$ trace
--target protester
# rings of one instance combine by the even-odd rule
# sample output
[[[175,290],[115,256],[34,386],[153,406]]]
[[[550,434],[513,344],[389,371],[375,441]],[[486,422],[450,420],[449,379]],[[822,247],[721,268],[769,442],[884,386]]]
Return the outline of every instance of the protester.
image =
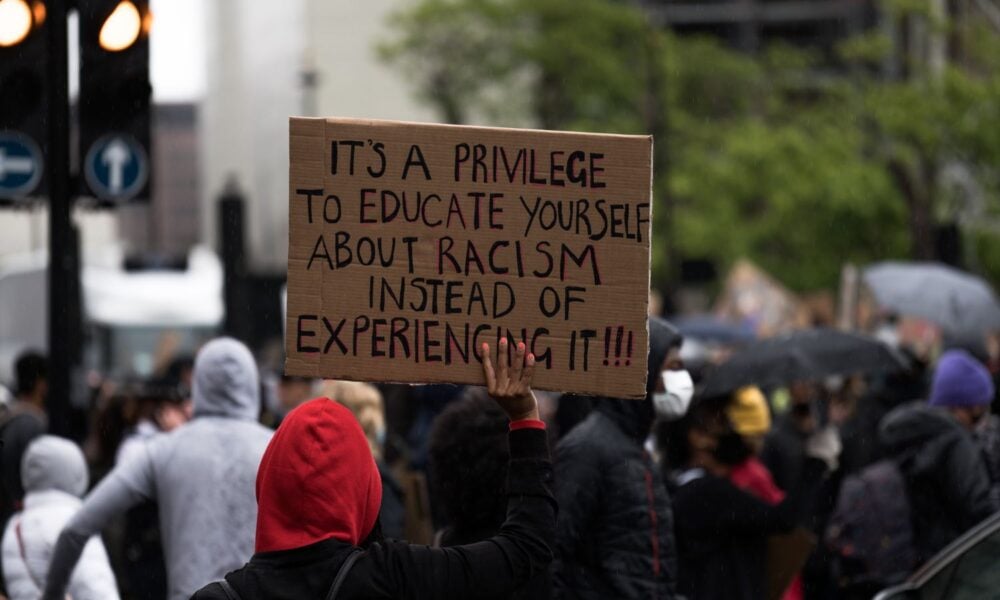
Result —
[[[48,368],[47,359],[39,353],[29,351],[20,355],[15,362],[16,398],[0,409],[0,528],[6,523],[13,512],[19,509],[25,492],[22,486],[21,467],[24,454],[29,444],[48,430],[48,419],[45,411],[46,397],[48,392],[47,375]],[[0,586],[0,599],[3,594],[3,585]]]
[[[186,599],[201,585],[238,566],[252,550],[256,512],[253,493],[254,475],[271,432],[256,423],[260,405],[257,367],[250,352],[241,342],[225,337],[208,343],[196,357],[193,387],[193,420],[168,434],[156,436],[131,458],[117,467],[87,496],[79,513],[69,522],[58,539],[49,570],[44,599],[62,600],[69,578],[87,539],[100,531],[116,516],[147,499],[157,500],[168,575],[168,599]]]
[[[887,454],[899,468],[904,479],[912,514],[913,534],[919,559],[926,560],[997,509],[990,497],[989,477],[982,456],[970,435],[978,417],[985,413],[993,394],[992,383],[984,367],[964,351],[948,351],[940,360],[934,375],[928,404],[912,404],[898,408],[885,417],[881,426],[880,441]]]
[[[278,384],[277,390],[278,410],[280,416],[282,417],[295,408],[316,395],[316,380],[311,378],[296,376],[282,375]]]
[[[127,462],[133,455],[141,450],[150,439],[158,433],[172,431],[189,420],[191,408],[189,400],[178,395],[177,391],[173,386],[158,382],[154,382],[137,391],[126,405],[128,413],[124,420],[129,426],[115,452],[115,465]]]
[[[47,380],[47,359],[36,352],[25,352],[15,361],[16,385],[16,400],[0,412],[0,506],[0,524],[5,523],[11,514],[16,510],[24,495],[21,474],[21,464],[24,453],[30,442],[47,430],[47,417],[45,411],[45,402],[48,389]]]
[[[871,374],[863,378],[856,375],[846,380],[841,388],[831,400],[831,421],[839,426],[843,444],[843,450],[840,460],[840,473],[845,476],[856,473],[884,458],[884,450],[879,443],[879,426],[886,415],[894,409],[904,404],[926,398],[928,386],[927,376],[928,366],[906,345],[898,347],[898,353],[904,360],[906,367],[896,372]],[[838,404],[846,408],[853,404],[852,409],[845,411],[844,419],[838,419],[836,415]]]
[[[820,411],[819,403],[820,387],[814,383],[799,381],[789,385],[790,401],[788,412],[777,419],[775,425],[767,437],[761,455],[761,460],[767,467],[780,489],[789,490],[800,477],[806,457],[805,448],[806,441],[820,426],[818,415]]]
[[[770,409],[764,396],[759,388],[751,386],[737,390],[725,408],[726,415],[733,429],[742,439],[744,449],[734,456],[734,461],[742,452],[748,456],[743,461],[733,466],[729,473],[729,480],[737,487],[772,505],[779,505],[786,494],[778,488],[766,466],[757,458],[764,445],[764,440],[771,427]],[[783,600],[800,600],[803,596],[802,580],[797,576],[783,595]]]
[[[405,512],[403,490],[384,458],[384,449],[386,429],[382,396],[378,389],[370,384],[350,381],[331,381],[324,384],[323,395],[339,402],[347,407],[355,416],[362,428],[379,471],[383,491],[379,522],[384,536],[393,539],[405,539]]]
[[[769,504],[779,504],[786,494],[774,483],[772,475],[758,457],[771,426],[770,409],[762,392],[757,387],[744,387],[733,393],[732,398],[725,406],[724,411],[730,427],[736,435],[726,439],[732,443],[733,450],[726,461],[733,463],[728,473],[728,478],[735,486],[756,496]]]
[[[991,500],[995,506],[1000,506],[1000,417],[990,412],[996,396],[994,378],[987,366],[990,362],[990,354],[983,345],[976,351],[976,344],[966,343],[967,349],[953,349],[944,353],[939,361],[931,397],[931,404],[936,404],[946,409],[964,426],[969,430],[982,454],[990,482]]]
[[[86,490],[88,483],[87,467],[81,450],[71,441],[52,436],[42,436],[35,439],[28,447],[22,462],[22,481],[26,494],[23,511],[15,514],[7,524],[2,543],[2,557],[7,590],[10,600],[36,600],[41,595],[52,549],[62,528],[81,507],[80,498]],[[119,597],[108,558],[101,540],[95,536],[85,542],[80,561],[68,583],[66,591],[73,600],[115,600]]]
[[[508,420],[502,409],[490,399],[484,387],[467,387],[459,400],[448,405],[434,422],[429,445],[430,463],[431,500],[441,525],[434,538],[434,546],[447,547],[470,543],[493,536],[499,531],[505,519],[507,466],[510,459],[507,438]],[[510,597],[520,600],[532,598],[548,599],[551,595],[549,578],[547,572],[536,577]]]
[[[980,448],[986,464],[991,486],[991,500],[994,505],[1000,507],[1000,417],[994,414],[986,414],[974,431],[974,440]]]
[[[957,422],[970,432],[974,431],[977,425],[988,412],[994,393],[993,381],[984,365],[977,359],[964,350],[949,350],[942,355],[938,362],[932,382],[929,400],[929,405],[941,407],[951,414]]]
[[[732,425],[734,430],[739,434],[746,445],[749,454],[746,462],[753,461],[759,463],[756,458],[763,449],[766,437],[771,428],[772,422],[770,409],[766,398],[760,389],[755,386],[749,386],[738,389],[734,392],[730,401],[725,408],[726,415]]]
[[[256,553],[244,567],[227,575],[225,581],[208,584],[193,596],[193,600],[305,598],[505,598],[549,564],[556,507],[548,486],[551,479],[544,428],[530,387],[535,361],[520,343],[508,370],[506,340],[501,341],[495,373],[488,347],[483,346],[483,368],[489,392],[510,419],[507,517],[498,534],[483,542],[448,548],[435,548],[382,540],[377,524],[381,491],[380,477],[361,428],[347,408],[326,398],[313,399],[291,412],[273,438],[260,465],[257,482],[258,514]]]
[[[124,595],[149,600],[166,600],[168,582],[157,501],[147,500],[131,508],[125,513],[121,544],[122,591]],[[190,413],[190,399],[184,395],[184,388],[179,380],[172,377],[148,383],[129,400],[126,421],[132,424],[116,451],[116,465],[123,464],[133,459],[133,455],[141,452],[150,439],[158,434],[172,431],[188,421]]]
[[[473,542],[493,535],[504,521],[506,510],[506,496],[505,487],[509,454],[507,443],[507,418],[501,408],[487,396],[484,388],[469,388],[460,400],[452,403],[438,416],[433,426],[429,445],[430,459],[430,485],[432,502],[444,525],[435,535],[435,545],[450,546]]]
[[[553,582],[557,596],[567,598],[670,598],[674,596],[677,571],[670,501],[659,470],[644,447],[656,415],[656,406],[685,405],[692,391],[690,376],[685,377],[679,359],[680,335],[665,321],[651,316],[649,320],[649,366],[645,399],[640,401],[605,398],[594,399],[594,410],[558,442],[555,459],[556,489],[560,510],[557,527]],[[675,404],[668,399],[671,395],[678,397]]]
[[[790,531],[808,515],[813,495],[824,475],[835,468],[840,443],[832,429],[821,429],[807,439],[800,478],[779,503],[773,504],[738,488],[730,479],[734,467],[743,463],[752,452],[726,415],[725,405],[727,398],[698,401],[683,422],[688,443],[685,456],[677,458],[689,467],[679,476],[674,505],[679,561],[679,591],[690,600],[725,598],[755,600],[765,598],[766,538],[771,534]],[[771,489],[772,501],[778,498]]]

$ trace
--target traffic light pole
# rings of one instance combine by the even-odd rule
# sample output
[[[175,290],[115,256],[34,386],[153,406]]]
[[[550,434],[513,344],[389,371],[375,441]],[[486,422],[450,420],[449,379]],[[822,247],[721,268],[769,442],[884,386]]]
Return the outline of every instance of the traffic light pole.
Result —
[[[76,236],[72,230],[69,145],[70,141],[68,72],[67,1],[48,2],[46,31],[48,48],[47,85],[49,95],[48,112],[48,149],[46,165],[49,189],[49,265],[48,269],[49,361],[47,406],[50,419],[49,428],[51,433],[64,436],[70,433],[70,406],[71,380],[76,349],[71,346],[79,342],[74,325],[74,317],[80,313],[71,303],[80,301],[73,278],[78,278],[76,255],[78,251]]]

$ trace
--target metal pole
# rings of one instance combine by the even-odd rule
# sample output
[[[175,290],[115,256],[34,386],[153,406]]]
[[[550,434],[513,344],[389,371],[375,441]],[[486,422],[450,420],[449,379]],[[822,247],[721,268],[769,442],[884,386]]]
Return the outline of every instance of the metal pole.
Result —
[[[56,435],[68,435],[70,431],[70,398],[73,361],[76,349],[71,347],[77,340],[73,330],[73,316],[77,311],[71,305],[74,287],[71,278],[78,276],[75,270],[76,245],[71,226],[69,134],[68,47],[67,34],[67,0],[57,0],[47,4],[47,84],[49,97],[48,120],[48,133],[49,137],[47,163],[49,194],[49,268],[48,272],[49,350],[49,362],[47,407],[50,419],[49,430]]]
[[[219,235],[221,255],[224,268],[224,297],[225,311],[224,330],[226,334],[249,343],[250,339],[250,319],[246,279],[244,197],[234,177],[229,179],[219,200]]]

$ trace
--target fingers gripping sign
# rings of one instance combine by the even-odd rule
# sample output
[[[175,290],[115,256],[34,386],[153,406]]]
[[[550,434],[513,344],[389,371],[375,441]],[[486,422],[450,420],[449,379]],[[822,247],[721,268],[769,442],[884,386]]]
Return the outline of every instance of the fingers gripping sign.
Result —
[[[531,389],[531,385],[535,368],[535,356],[527,352],[524,343],[518,344],[513,357],[513,364],[509,364],[507,340],[502,338],[499,343],[496,369],[494,368],[489,345],[484,343],[481,350],[482,365],[489,395],[498,403],[512,421],[539,418],[537,403]]]

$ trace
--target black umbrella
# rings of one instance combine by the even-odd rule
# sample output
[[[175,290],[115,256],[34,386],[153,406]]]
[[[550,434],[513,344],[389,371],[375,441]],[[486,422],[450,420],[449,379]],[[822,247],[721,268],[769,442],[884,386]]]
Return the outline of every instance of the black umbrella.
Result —
[[[905,368],[905,363],[901,356],[885,344],[869,336],[828,329],[819,328],[799,331],[755,342],[744,347],[726,362],[718,366],[708,375],[702,395],[707,397],[726,394],[746,385],[770,386],[799,381],[816,380],[835,375],[880,372],[894,372]]]

